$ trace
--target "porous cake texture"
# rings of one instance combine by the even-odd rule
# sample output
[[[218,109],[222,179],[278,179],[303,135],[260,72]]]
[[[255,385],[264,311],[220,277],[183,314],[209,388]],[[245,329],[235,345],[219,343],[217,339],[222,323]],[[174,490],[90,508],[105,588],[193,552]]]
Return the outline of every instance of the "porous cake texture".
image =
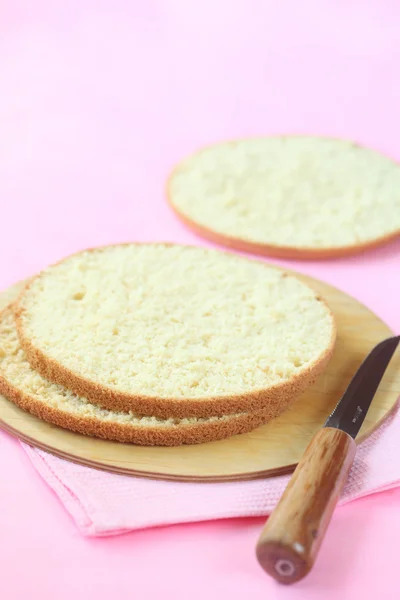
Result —
[[[128,411],[165,418],[204,417],[267,410],[277,412],[312,383],[328,362],[335,342],[335,324],[330,309],[307,284],[277,268],[230,254],[201,248],[162,244],[128,244],[85,251],[70,257],[42,272],[27,286],[15,308],[20,342],[32,366],[47,379],[64,386],[109,410]]]
[[[203,149],[182,161],[176,168],[169,179],[167,193],[172,206],[180,217],[200,234],[225,245],[258,253],[301,258],[326,258],[357,252],[385,242],[400,234],[400,165],[371,149],[364,148],[345,140],[299,136],[295,137],[269,137],[222,143]]]

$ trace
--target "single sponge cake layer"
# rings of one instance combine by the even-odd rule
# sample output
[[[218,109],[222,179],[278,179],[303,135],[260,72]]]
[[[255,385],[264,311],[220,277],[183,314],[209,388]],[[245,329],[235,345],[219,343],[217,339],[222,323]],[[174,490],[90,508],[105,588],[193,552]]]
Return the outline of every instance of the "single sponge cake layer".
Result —
[[[343,140],[312,137],[266,137],[218,144],[200,151],[182,162],[173,172],[168,183],[168,194],[171,205],[186,222],[204,236],[230,246],[261,253],[304,258],[335,256],[357,251],[383,242],[400,234],[400,166],[376,152]]]
[[[248,414],[244,413],[220,417],[175,419],[171,418],[165,420],[154,417],[142,416],[134,413],[112,412],[89,403],[87,399],[78,396],[69,390],[59,385],[50,383],[32,369],[20,345],[12,312],[9,308],[0,315],[0,392],[23,409],[28,411],[42,419],[51,423],[76,432],[106,439],[145,445],[173,445],[190,444],[211,441],[250,431],[278,414],[281,407],[270,407],[269,411]]]
[[[106,247],[77,254],[44,271],[32,281],[20,298],[16,313],[20,340],[31,364],[49,380],[63,385],[110,410],[128,410],[161,417],[210,416],[267,409],[271,402],[286,402],[287,397],[295,396],[311,384],[330,358],[335,338],[335,325],[331,312],[312,289],[295,277],[259,262],[207,249],[163,244],[132,244]]]

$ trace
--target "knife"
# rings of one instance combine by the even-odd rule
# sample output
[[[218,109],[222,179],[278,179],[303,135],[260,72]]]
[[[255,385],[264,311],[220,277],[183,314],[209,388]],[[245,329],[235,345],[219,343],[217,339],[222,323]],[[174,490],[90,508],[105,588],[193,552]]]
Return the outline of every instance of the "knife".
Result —
[[[300,580],[309,573],[315,562],[320,546],[345,483],[356,453],[356,445],[355,438],[361,427],[380,382],[400,340],[400,335],[385,340],[375,346],[359,368],[336,407],[323,426],[312,439],[291,478],[278,504],[270,516],[261,534],[256,549],[256,556],[262,568],[275,579],[281,583],[290,584]]]

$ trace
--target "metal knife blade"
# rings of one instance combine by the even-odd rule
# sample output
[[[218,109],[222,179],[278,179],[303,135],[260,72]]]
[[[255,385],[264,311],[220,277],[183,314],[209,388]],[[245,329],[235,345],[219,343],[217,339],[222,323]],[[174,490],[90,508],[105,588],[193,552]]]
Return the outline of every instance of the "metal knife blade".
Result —
[[[355,438],[360,429],[378,387],[389,363],[400,341],[400,335],[387,339],[378,344],[365,359],[355,374],[344,394],[323,426],[340,429]]]

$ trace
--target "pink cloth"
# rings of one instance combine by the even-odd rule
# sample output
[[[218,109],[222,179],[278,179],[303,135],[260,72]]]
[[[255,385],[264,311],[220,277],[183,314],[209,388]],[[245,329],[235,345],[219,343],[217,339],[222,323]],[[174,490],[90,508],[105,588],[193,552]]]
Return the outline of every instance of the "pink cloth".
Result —
[[[277,503],[289,479],[290,475],[245,482],[211,483],[207,484],[157,481],[111,474],[67,462],[45,452],[23,445],[37,471],[56,493],[77,524],[82,533],[91,536],[101,536],[124,533],[131,530],[168,524],[236,517],[268,515]],[[400,412],[385,420],[379,429],[360,445],[348,481],[339,504],[400,485]]]
[[[400,81],[397,75],[400,62],[399,5],[398,0],[207,0],[197,1],[171,0],[2,0],[0,24],[0,290],[72,252],[88,246],[134,240],[162,240],[204,244],[176,220],[164,202],[163,183],[171,166],[189,151],[216,140],[256,134],[306,132],[349,137],[400,158],[398,124]],[[288,590],[275,585],[258,567],[253,550],[265,517],[151,528],[105,539],[82,537],[51,490],[37,474],[19,443],[0,431],[0,598],[18,600],[38,595],[44,600],[131,598],[193,600],[239,599],[348,600],[395,600],[399,596],[398,541],[400,534],[400,492],[399,488],[346,504],[337,509],[313,572],[303,583]],[[400,332],[399,289],[400,241],[379,250],[344,260],[315,263],[273,261],[325,280],[359,299],[389,324],[394,331]],[[398,454],[386,458],[395,467]]]

